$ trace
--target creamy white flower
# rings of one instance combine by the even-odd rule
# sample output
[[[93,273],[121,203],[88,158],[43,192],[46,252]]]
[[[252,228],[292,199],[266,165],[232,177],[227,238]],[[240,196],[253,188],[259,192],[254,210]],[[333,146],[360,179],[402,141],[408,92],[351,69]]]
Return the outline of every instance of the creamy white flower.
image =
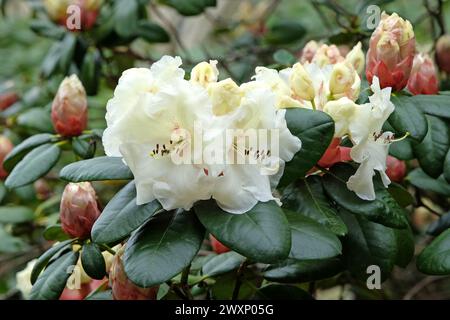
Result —
[[[28,299],[30,295],[32,289],[31,278],[31,273],[34,266],[37,260],[38,259],[34,259],[30,261],[29,261],[24,269],[16,273],[16,287],[21,293],[24,299]]]
[[[259,201],[268,201],[274,199],[271,188],[282,173],[284,162],[290,160],[300,147],[299,139],[289,134],[284,117],[285,111],[276,109],[276,96],[261,82],[254,81],[252,85],[237,86],[231,79],[216,82],[218,74],[213,70],[214,64],[200,64],[194,73],[198,75],[191,81],[184,80],[184,73],[179,67],[182,61],[178,58],[164,57],[149,69],[132,69],[125,72],[120,80],[113,99],[108,102],[107,125],[103,138],[107,155],[122,157],[133,173],[135,179],[137,194],[137,204],[144,204],[157,199],[166,210],[181,208],[189,210],[195,202],[213,197],[224,210],[233,213],[242,213],[248,211]],[[204,163],[204,155],[207,150],[215,148],[225,154],[229,151],[236,153],[238,157],[249,157],[245,150],[236,150],[232,143],[220,143],[226,136],[226,129],[278,129],[280,137],[280,155],[262,157],[253,165],[218,163]],[[195,146],[201,136],[200,150]]]
[[[279,137],[273,141],[267,136],[267,149],[254,150],[247,144],[238,144],[239,139],[245,139],[245,136],[236,136],[227,147],[227,153],[236,160],[234,164],[226,165],[217,180],[213,193],[213,197],[221,208],[229,212],[239,214],[248,211],[258,202],[264,202],[272,200],[280,201],[272,195],[272,187],[277,184],[284,168],[284,162],[291,160],[301,147],[301,141],[290,133],[285,120],[285,110],[276,110],[276,95],[266,88],[255,88],[246,91],[245,95],[242,99],[240,107],[235,111],[227,115],[229,122],[231,118],[230,128],[243,130],[241,134],[245,135],[247,129],[269,129]]]
[[[351,139],[354,144],[350,154],[354,161],[361,164],[355,174],[347,181],[347,187],[354,192],[361,198],[367,200],[375,200],[375,193],[373,183],[373,177],[375,170],[379,171],[383,184],[387,187],[390,181],[385,172],[389,145],[393,142],[393,133],[389,132],[382,133],[382,126],[389,116],[394,110],[395,107],[390,99],[391,88],[380,89],[378,77],[374,77],[371,88],[374,94],[369,97],[369,103],[356,107],[349,129]]]

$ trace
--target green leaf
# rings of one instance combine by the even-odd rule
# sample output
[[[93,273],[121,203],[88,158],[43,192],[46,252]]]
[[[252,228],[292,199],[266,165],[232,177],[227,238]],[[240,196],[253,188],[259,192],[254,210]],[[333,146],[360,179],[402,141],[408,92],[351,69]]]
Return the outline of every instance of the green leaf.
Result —
[[[302,39],[306,33],[305,27],[300,23],[296,21],[291,21],[281,20],[270,25],[268,30],[264,37],[265,41],[270,44],[287,44],[291,43],[296,42]]]
[[[50,38],[58,40],[62,38],[65,33],[65,28],[61,26],[57,25],[56,25],[49,20],[45,19],[35,19],[30,22],[30,26],[31,30],[32,30],[39,35],[49,38]]]
[[[448,151],[450,147],[450,130],[448,124],[442,120],[436,117],[427,115],[426,119],[428,123],[428,131],[425,137],[421,143],[413,146],[414,153],[423,171],[433,178],[438,178],[443,173],[444,167],[444,162]]]
[[[411,184],[420,189],[431,191],[445,196],[450,196],[450,186],[448,182],[442,176],[437,179],[435,179],[429,176],[420,168],[415,168],[407,177],[407,179]]]
[[[417,259],[417,266],[418,270],[425,274],[436,275],[446,275],[450,274],[450,229],[441,234],[429,245],[421,252]]]
[[[74,137],[72,140],[72,144],[73,150],[77,155],[84,159],[88,159],[93,157],[95,154],[96,148],[96,144],[95,140],[91,140],[87,141],[79,138],[80,137]]]
[[[394,111],[387,120],[390,125],[394,128],[396,136],[400,137],[405,135],[408,131],[411,136],[414,140],[419,141],[419,142],[423,140],[426,134],[428,129],[427,124],[424,113],[420,110],[411,98],[407,96],[392,96],[391,99],[395,106],[395,110]]]
[[[444,177],[446,180],[446,181],[450,183],[450,148],[449,151],[447,153],[446,157],[444,161]]]
[[[61,58],[61,43],[59,42],[55,42],[50,48],[41,65],[41,74],[44,78],[48,78],[53,75],[56,71],[58,67],[59,61]]]
[[[50,264],[39,277],[32,288],[30,296],[30,300],[55,300],[59,298],[66,285],[66,283],[78,260],[79,254],[78,252],[70,251],[61,256]]]
[[[284,189],[282,198],[281,199],[284,208],[300,213],[311,218],[326,227],[337,235],[346,235],[347,229],[345,225],[337,214],[337,210],[332,206],[325,195],[320,177],[316,176],[311,176],[309,177],[295,182]]]
[[[19,161],[29,152],[33,149],[43,144],[50,142],[55,136],[51,134],[44,133],[35,135],[28,138],[15,147],[7,156],[4,161],[3,165],[6,170],[10,172]]]
[[[394,232],[396,237],[397,253],[395,264],[403,268],[407,266],[414,257],[415,249],[414,237],[411,229],[408,225],[408,228],[399,230],[400,229],[395,229]]]
[[[226,246],[250,259],[258,262],[269,263],[279,261],[288,257],[291,246],[291,234],[288,222],[281,208],[273,201],[257,204],[249,211],[243,214],[234,214],[228,213],[222,210],[217,206],[216,201],[200,201],[195,207],[195,211],[201,222],[211,234]]]
[[[314,111],[300,108],[286,109],[286,117],[287,125],[291,133],[299,138],[302,142],[302,146],[291,161],[286,164],[283,176],[280,182],[280,186],[285,186],[299,178],[303,178],[306,174],[320,159],[330,144],[334,134],[334,122],[330,116],[320,111]]]
[[[413,196],[401,185],[397,183],[393,182],[392,181],[388,188],[388,191],[390,194],[396,201],[400,206],[405,207],[412,205],[416,202]]]
[[[47,227],[44,231],[43,236],[46,240],[53,241],[64,241],[69,239],[69,237],[63,230],[60,224],[55,224]]]
[[[443,118],[450,119],[450,115],[449,100],[448,95],[417,95],[410,98],[412,102],[418,106],[424,113],[435,116]]]
[[[231,272],[215,278],[215,282],[211,289],[211,295],[213,299],[222,300],[230,300],[232,296],[235,287],[236,279],[236,272]],[[241,276],[241,284],[237,300],[246,300],[251,298],[256,292],[257,288],[260,284],[260,278],[256,276],[253,272],[249,270],[245,270]]]
[[[51,258],[66,249],[71,243],[75,241],[75,239],[71,239],[64,241],[57,244],[49,249],[39,257],[33,267],[30,278],[31,283],[34,284],[42,271],[47,265]]]
[[[81,254],[81,260],[83,268],[87,275],[94,279],[100,280],[104,278],[106,274],[106,267],[105,260],[99,248],[96,244],[93,243],[83,244],[83,248]]]
[[[40,107],[35,107],[37,108],[32,108],[19,115],[17,118],[17,125],[30,129],[36,130],[40,132],[52,132],[54,131],[52,123],[50,116],[50,113],[46,110]]]
[[[74,56],[76,44],[77,44],[77,37],[71,32],[67,32],[64,37],[62,41],[60,43],[59,53],[60,57],[58,63],[59,61],[59,67],[61,71],[65,74],[69,74],[69,69],[71,65]]]
[[[124,238],[140,226],[158,211],[162,208],[158,201],[156,200],[146,204],[137,206],[136,201],[136,190],[134,182],[130,182],[113,197],[104,209],[99,217],[94,224],[91,232],[93,241],[97,243],[113,243]]]
[[[285,283],[301,283],[326,279],[335,276],[343,270],[343,267],[340,259],[332,258],[333,259],[317,260],[305,260],[301,261],[290,259],[282,263],[274,265],[270,265],[264,272],[264,278],[270,281]]]
[[[115,32],[122,38],[128,38],[133,36],[136,32],[138,25],[137,23],[139,14],[138,9],[138,4],[136,0],[116,0],[114,4],[114,19],[115,23],[114,28]]]
[[[32,183],[49,172],[60,158],[61,150],[56,144],[44,144],[34,149],[25,156],[13,169],[5,182],[5,186],[10,189],[20,187]]]
[[[300,260],[314,260],[331,258],[341,254],[342,250],[342,247],[340,242],[336,235],[315,221],[297,212],[285,211],[291,230],[292,238],[292,244],[289,258]]]
[[[74,182],[92,181],[113,180],[129,180],[133,179],[133,175],[129,168],[125,165],[120,157],[110,157],[104,156],[86,160],[84,160],[70,164],[63,168],[60,173],[60,178],[67,181]]]
[[[178,11],[181,14],[185,16],[192,16],[200,14],[209,7],[213,7],[216,6],[216,0],[192,0],[188,1],[182,0],[163,0],[162,3],[172,7]]]
[[[255,294],[255,298],[259,300],[311,300],[314,298],[310,294],[303,290],[293,285],[270,284],[260,288]]]
[[[372,265],[376,265],[380,268],[382,281],[386,280],[390,274],[394,266],[398,259],[397,237],[394,229],[386,227],[380,224],[372,222],[361,216],[351,214],[342,210],[340,213],[347,226],[349,231],[343,240],[343,260],[346,266],[353,276],[362,281],[366,281],[368,276],[367,272],[367,268]]]
[[[146,20],[142,20],[144,21],[139,21],[138,26],[136,33],[136,35],[151,43],[161,43],[170,41],[170,38],[168,33],[160,26],[156,24]]]
[[[412,139],[408,137],[408,138],[396,142],[391,144],[389,148],[389,154],[400,160],[411,160],[415,158],[412,145],[413,144]]]
[[[442,215],[439,219],[434,221],[428,226],[427,233],[433,236],[437,236],[449,228],[450,228],[450,212],[445,213],[447,214]]]
[[[123,259],[125,271],[131,281],[141,287],[150,287],[165,282],[181,272],[192,260],[200,248],[204,238],[204,230],[200,223],[192,212],[185,212],[180,210],[176,212],[165,212],[155,216],[148,222],[134,233],[128,240]]]
[[[33,220],[34,216],[33,210],[27,207],[23,206],[2,206],[4,207],[0,207],[0,223],[11,223],[15,224],[17,223],[21,223]]]
[[[273,55],[273,57],[274,61],[282,65],[286,66],[290,66],[296,63],[297,62],[297,58],[292,54],[288,51],[284,49],[279,49],[281,50],[277,50]]]
[[[7,190],[3,183],[3,182],[0,181],[0,203],[2,203],[5,198],[7,194]]]
[[[378,177],[374,178],[375,191],[376,195],[376,199],[372,201],[362,200],[352,191],[348,190],[346,183],[348,179],[355,171],[350,164],[336,164],[331,170],[331,174],[326,175],[323,181],[324,188],[328,195],[341,207],[354,214],[362,216],[372,221],[377,222],[389,227],[398,228],[405,228],[408,224],[405,215],[405,210],[394,199],[378,179]]]
[[[15,237],[10,234],[4,229],[2,225],[0,225],[0,253],[9,253],[16,254],[22,252],[24,252],[29,247],[27,243],[22,240],[21,238]]]
[[[202,274],[208,277],[212,277],[229,272],[236,269],[240,267],[241,264],[245,261],[245,257],[233,251],[217,255],[212,258],[205,263],[202,268]]]
[[[88,95],[93,95],[97,94],[100,79],[101,69],[101,59],[99,51],[94,47],[90,47],[87,51],[83,59],[80,75],[80,79],[84,86]]]

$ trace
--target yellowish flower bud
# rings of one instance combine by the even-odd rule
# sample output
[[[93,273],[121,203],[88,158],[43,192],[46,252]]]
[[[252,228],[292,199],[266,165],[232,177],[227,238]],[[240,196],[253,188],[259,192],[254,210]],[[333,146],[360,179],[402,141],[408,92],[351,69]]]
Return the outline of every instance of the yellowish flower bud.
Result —
[[[313,59],[316,53],[319,48],[319,44],[316,41],[312,40],[308,42],[302,50],[302,54],[300,60],[301,63],[303,64],[308,62],[308,63],[312,62]]]
[[[331,94],[335,100],[346,97],[354,101],[357,99],[359,94],[361,81],[359,76],[351,64],[344,62],[334,64],[330,78],[330,82],[329,86]]]
[[[198,83],[201,85],[205,87],[209,84],[212,83],[217,82],[219,73],[217,67],[217,62],[216,60],[212,60],[208,63],[206,62],[202,62],[198,64],[192,69],[191,74],[191,81],[194,82]]]
[[[212,102],[213,108],[213,113],[218,116],[227,114],[235,110],[240,104],[241,99],[243,95],[242,91],[239,87],[232,79],[229,78],[216,83],[211,83],[208,87],[208,92]]]
[[[362,46],[360,41],[358,44],[354,46],[350,52],[349,51],[344,60],[350,63],[358,73],[358,74],[362,74],[364,70],[365,66],[365,56],[362,50]]]
[[[293,67],[292,72],[290,78],[290,85],[293,92],[295,94],[295,98],[300,98],[300,99],[309,101],[313,100],[315,96],[315,92],[312,80],[310,76],[301,63],[296,63]]]
[[[332,101],[327,102],[324,107],[323,111],[331,116],[335,122],[335,137],[341,137],[349,133],[349,129],[348,128],[356,109],[358,105],[348,98],[345,97],[338,100]]]
[[[316,64],[320,67],[323,67],[330,64],[335,64],[344,60],[337,46],[335,45],[330,45],[323,44],[317,51],[314,56],[312,60],[312,62]]]

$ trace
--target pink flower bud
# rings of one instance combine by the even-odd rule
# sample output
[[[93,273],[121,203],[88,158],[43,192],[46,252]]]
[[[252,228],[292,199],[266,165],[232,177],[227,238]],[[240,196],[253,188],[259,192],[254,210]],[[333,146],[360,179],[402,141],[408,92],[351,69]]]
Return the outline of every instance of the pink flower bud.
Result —
[[[51,116],[54,127],[57,133],[67,137],[80,135],[87,125],[87,115],[88,111],[87,106],[87,99],[85,90],[82,84],[76,75],[71,75],[73,76],[67,77],[63,80],[53,101]]]
[[[3,162],[6,156],[10,153],[13,148],[13,144],[12,143],[6,136],[0,135],[0,179],[4,179],[8,176],[8,172],[3,168]]]
[[[402,90],[407,84],[410,74],[413,62],[415,51],[415,39],[413,29],[409,21],[401,18],[395,13],[390,16],[383,12],[380,23],[372,35],[370,41],[370,46],[367,55],[367,60],[366,75],[369,83],[372,83],[373,75],[379,78],[381,88],[390,87],[397,91]]]
[[[319,45],[316,41],[312,40],[308,42],[302,50],[301,56],[300,58],[300,62],[303,64],[307,62],[310,63],[315,55],[319,47]]]
[[[323,67],[327,65],[333,65],[344,60],[344,58],[341,54],[337,46],[335,45],[330,45],[322,44],[318,49],[315,54],[312,60],[312,62],[316,64],[320,67]]]
[[[71,31],[88,30],[92,28],[96,21],[99,11],[101,5],[104,0],[44,0],[44,6],[48,14],[52,20],[60,24],[69,28],[69,24],[67,22],[68,18],[71,19],[70,24],[73,24],[77,18],[70,16],[74,14],[78,11],[73,12],[68,10],[69,6],[78,6],[80,15],[79,20],[79,29],[70,29]]]
[[[387,159],[386,163],[387,167],[386,172],[391,181],[398,182],[402,182],[406,174],[406,166],[405,162],[391,156],[388,156]]]
[[[70,236],[84,239],[89,237],[93,224],[100,215],[100,211],[97,204],[96,195],[95,191],[89,182],[82,182],[80,183],[69,183],[66,187],[63,193],[60,206],[60,219],[63,230]]]
[[[7,109],[19,99],[18,95],[14,92],[7,92],[0,94],[0,110],[2,111]]]
[[[318,163],[319,167],[327,168],[332,167],[335,163],[350,161],[351,159],[349,152],[351,148],[345,147],[340,146],[341,138],[334,138],[329,146]]]
[[[437,94],[439,90],[438,84],[437,73],[433,62],[431,58],[426,54],[421,54],[415,55],[413,66],[407,87],[409,91],[415,95],[422,94]]]
[[[439,38],[436,44],[436,60],[437,64],[440,69],[448,74],[450,74],[450,35],[446,34]]]
[[[213,235],[210,235],[210,237],[211,247],[212,247],[214,252],[218,254],[219,254],[231,251],[230,250],[230,249],[217,240]]]
[[[122,249],[118,251],[114,258],[113,263],[111,269],[110,277],[111,283],[112,293],[114,300],[156,300],[158,290],[160,286],[156,286],[148,288],[143,288],[139,287],[132,282],[127,276],[125,272],[121,257],[124,251],[124,246]]]

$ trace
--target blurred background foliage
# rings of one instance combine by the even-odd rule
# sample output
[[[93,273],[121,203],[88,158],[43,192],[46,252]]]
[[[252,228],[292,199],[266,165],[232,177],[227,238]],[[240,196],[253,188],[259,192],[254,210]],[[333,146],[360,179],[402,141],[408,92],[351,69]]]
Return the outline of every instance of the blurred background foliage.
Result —
[[[280,68],[295,63],[304,45],[311,39],[337,44],[344,52],[361,40],[366,51],[371,31],[366,28],[366,21],[369,15],[366,10],[369,5],[378,5],[387,12],[396,12],[413,23],[419,50],[432,53],[436,39],[450,29],[450,5],[448,1],[416,0],[334,0],[188,0],[130,0],[105,0],[98,15],[96,23],[91,29],[72,33],[49,18],[41,0],[1,0],[0,33],[0,93],[13,92],[19,97],[15,103],[0,113],[2,134],[10,138],[14,145],[33,134],[53,131],[50,116],[50,106],[59,84],[65,75],[75,73],[79,75],[89,95],[89,129],[103,129],[106,102],[112,95],[118,79],[124,70],[134,66],[148,66],[165,54],[182,56],[187,71],[200,61],[217,58],[222,79],[231,76],[238,82],[248,81],[258,64]],[[54,226],[58,218],[59,199],[64,185],[57,178],[58,169],[81,157],[69,151],[45,179],[8,193],[0,184],[0,200],[3,205],[14,205],[14,216],[0,213],[0,298],[16,298],[15,273],[29,261],[47,249],[49,244],[42,236],[45,228],[48,240],[60,240],[64,238]],[[349,279],[339,279],[345,286],[336,286],[336,281],[322,281],[316,295],[323,298],[450,298],[450,280],[441,278],[419,275],[412,263],[407,270],[394,275],[384,286],[384,291],[368,291],[361,283],[348,283]],[[431,199],[413,214],[412,221],[417,238],[417,247],[422,248],[427,241],[424,230],[435,218],[429,210],[439,210]],[[106,204],[117,189],[105,183],[99,183],[95,185],[101,203]],[[103,153],[99,143],[96,154]],[[448,89],[444,81],[441,90]]]

